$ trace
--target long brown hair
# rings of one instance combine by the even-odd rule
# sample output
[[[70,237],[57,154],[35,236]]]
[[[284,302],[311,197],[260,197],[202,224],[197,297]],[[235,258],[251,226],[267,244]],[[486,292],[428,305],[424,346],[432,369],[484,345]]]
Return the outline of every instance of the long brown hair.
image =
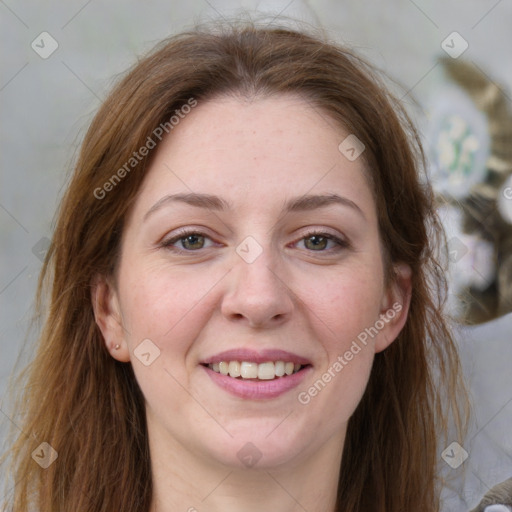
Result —
[[[367,389],[349,424],[343,455],[336,510],[347,512],[420,510],[424,512],[439,511],[437,475],[438,437],[447,424],[447,403],[454,417],[459,418],[455,398],[461,384],[459,364],[454,343],[442,311],[445,282],[435,247],[443,241],[430,188],[419,175],[424,162],[418,136],[400,104],[385,90],[374,71],[354,53],[319,36],[284,28],[259,28],[250,22],[195,29],[170,38],[137,63],[117,85],[97,113],[85,137],[73,176],[59,208],[55,232],[41,273],[38,292],[38,309],[45,314],[44,326],[19,406],[24,434],[20,435],[12,450],[14,491],[11,511],[27,512],[32,501],[38,511],[144,512],[149,510],[152,488],[144,403],[130,364],[118,362],[109,355],[95,321],[91,301],[91,280],[99,273],[110,275],[115,269],[124,219],[138,192],[145,175],[149,154],[127,169],[126,163],[163,124],[192,98],[199,103],[215,96],[233,93],[248,97],[297,93],[365,143],[365,160],[375,198],[390,280],[392,262],[404,262],[412,268],[412,297],[407,321],[396,342],[376,356]],[[58,453],[58,460],[46,469],[39,468],[30,455],[41,442],[48,442]],[[104,194],[98,193],[122,166],[128,171]]]

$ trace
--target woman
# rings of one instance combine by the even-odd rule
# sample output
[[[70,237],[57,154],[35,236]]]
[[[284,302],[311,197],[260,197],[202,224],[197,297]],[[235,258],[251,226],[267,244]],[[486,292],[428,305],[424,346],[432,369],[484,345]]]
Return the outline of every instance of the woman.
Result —
[[[41,275],[39,297],[48,314],[23,400],[25,405],[23,430],[34,438],[20,437],[14,448],[14,511],[27,511],[31,497],[37,511],[202,511],[257,510],[360,511],[439,510],[436,464],[442,448],[436,443],[447,424],[447,403],[457,421],[456,394],[461,384],[457,354],[442,313],[443,272],[434,255],[441,234],[429,189],[420,178],[422,155],[417,136],[406,115],[365,64],[353,54],[322,39],[290,30],[237,25],[183,33],[164,42],[130,71],[100,108],[85,138],[76,169],[60,208],[55,234]]]

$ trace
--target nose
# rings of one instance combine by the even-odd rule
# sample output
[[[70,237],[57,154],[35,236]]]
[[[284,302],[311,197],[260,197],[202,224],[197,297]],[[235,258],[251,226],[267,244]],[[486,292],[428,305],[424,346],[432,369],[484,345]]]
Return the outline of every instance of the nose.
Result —
[[[294,306],[294,299],[293,294],[286,284],[286,277],[282,271],[263,252],[253,263],[247,263],[236,255],[237,260],[232,270],[228,275],[227,290],[223,297],[221,308],[222,314],[231,321],[245,323],[248,327],[263,329],[277,327],[290,319]]]

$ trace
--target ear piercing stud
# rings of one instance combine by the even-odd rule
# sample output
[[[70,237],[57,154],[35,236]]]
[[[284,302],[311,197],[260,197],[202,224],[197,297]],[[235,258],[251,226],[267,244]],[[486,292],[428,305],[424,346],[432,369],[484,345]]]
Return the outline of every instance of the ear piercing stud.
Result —
[[[120,347],[119,343],[118,345],[117,343],[114,347],[115,350],[118,350]]]

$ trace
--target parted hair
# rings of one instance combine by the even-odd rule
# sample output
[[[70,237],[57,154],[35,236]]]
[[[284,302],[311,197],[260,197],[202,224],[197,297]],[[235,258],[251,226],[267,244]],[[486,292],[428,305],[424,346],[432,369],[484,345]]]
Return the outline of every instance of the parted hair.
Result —
[[[460,397],[463,393],[457,350],[442,309],[446,290],[441,253],[443,238],[428,180],[423,176],[424,160],[419,137],[400,102],[389,93],[377,71],[350,50],[321,34],[281,27],[262,27],[246,21],[201,26],[168,38],[138,61],[118,82],[99,109],[88,130],[56,216],[54,233],[39,279],[37,310],[42,322],[36,353],[17,385],[20,397],[15,413],[22,431],[9,452],[14,485],[4,509],[16,512],[148,512],[151,503],[152,481],[144,402],[130,363],[120,363],[110,356],[95,320],[91,297],[92,281],[97,274],[109,275],[115,272],[125,218],[139,191],[151,156],[144,156],[100,199],[97,193],[163,123],[192,98],[199,103],[229,94],[250,98],[297,94],[365,144],[364,163],[376,204],[388,279],[393,279],[392,263],[403,262],[412,268],[412,294],[407,321],[395,342],[376,356],[365,393],[348,425],[338,486],[336,512],[397,512],[410,511],[435,512],[439,511],[438,443],[450,419],[462,418]],[[44,440],[58,452],[58,459],[45,470],[33,462],[30,454]]]

